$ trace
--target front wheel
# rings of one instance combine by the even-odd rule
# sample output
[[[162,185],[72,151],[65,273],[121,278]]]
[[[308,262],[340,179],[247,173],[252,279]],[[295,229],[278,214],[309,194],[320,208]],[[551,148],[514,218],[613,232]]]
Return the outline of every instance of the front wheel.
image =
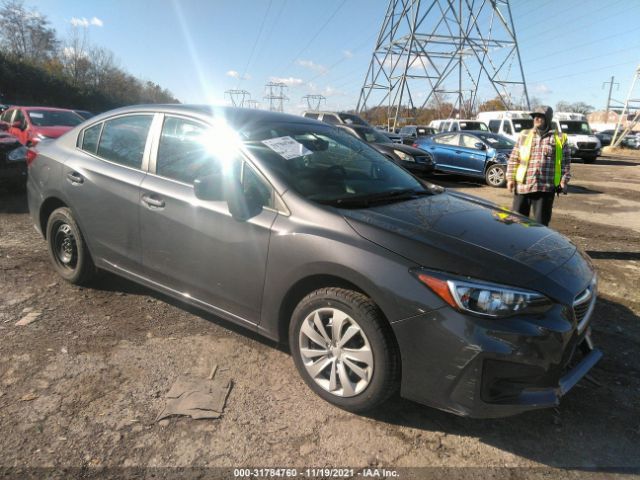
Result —
[[[506,186],[506,174],[504,166],[497,164],[492,164],[486,169],[485,176],[486,183],[491,187],[500,188]]]
[[[79,285],[88,283],[94,275],[96,270],[81,232],[69,208],[61,207],[52,212],[47,223],[46,235],[50,257],[53,265],[58,274],[71,283]]]
[[[324,288],[313,292],[302,299],[294,311],[289,331],[289,338],[292,355],[299,373],[310,388],[323,399],[339,407],[352,412],[362,412],[373,408],[386,400],[396,390],[400,372],[399,354],[391,328],[374,302],[359,292],[337,288]]]

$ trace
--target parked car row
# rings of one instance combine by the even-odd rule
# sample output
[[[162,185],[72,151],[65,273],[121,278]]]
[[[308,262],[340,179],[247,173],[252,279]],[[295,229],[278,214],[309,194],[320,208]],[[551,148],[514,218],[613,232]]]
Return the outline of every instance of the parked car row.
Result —
[[[6,106],[2,105],[0,120],[0,184],[21,187],[26,181],[27,170],[26,165],[27,147],[32,147],[44,140],[55,139],[92,116],[92,112],[81,110],[72,110],[48,107],[34,107]]]
[[[402,138],[402,144],[397,144],[388,138],[388,134],[372,127],[364,120],[352,114],[329,112],[304,112],[303,117],[316,119],[333,125],[368,143],[375,149],[399,165],[416,174],[429,174],[436,170],[445,173],[450,173],[484,179],[487,184],[493,187],[502,187],[506,185],[506,165],[515,142],[504,136],[491,133],[483,122],[462,120],[455,120],[436,125],[442,130],[447,129],[444,133],[437,134],[437,130],[432,126],[409,125],[401,128],[399,134]],[[472,127],[478,130],[467,130]]]

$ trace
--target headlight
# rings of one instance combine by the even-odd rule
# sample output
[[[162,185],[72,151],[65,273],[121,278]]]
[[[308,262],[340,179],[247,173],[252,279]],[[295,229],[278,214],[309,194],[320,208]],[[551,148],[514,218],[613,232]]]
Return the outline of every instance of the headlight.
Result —
[[[415,162],[415,159],[410,155],[398,150],[393,150],[394,154],[396,155],[403,161]]]
[[[28,149],[23,146],[19,146],[21,147],[16,148],[13,150],[7,155],[7,159],[10,161],[26,161],[26,158]]]
[[[458,278],[437,272],[433,272],[419,269],[412,272],[417,278],[453,308],[481,316],[490,317],[504,317],[524,313],[540,313],[546,311],[553,303],[545,296],[536,292],[508,286]]]

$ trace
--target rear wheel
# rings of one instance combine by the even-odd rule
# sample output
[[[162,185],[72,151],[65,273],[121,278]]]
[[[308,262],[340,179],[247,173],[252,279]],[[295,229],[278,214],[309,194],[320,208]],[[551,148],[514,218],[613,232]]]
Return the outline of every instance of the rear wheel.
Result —
[[[485,174],[485,180],[488,185],[494,187],[498,188],[506,186],[506,174],[504,166],[497,164],[492,164],[486,169]]]
[[[360,412],[373,408],[386,400],[397,388],[400,370],[399,355],[391,329],[379,309],[371,299],[358,292],[337,288],[325,288],[313,292],[303,298],[294,311],[289,331],[290,346],[295,365],[306,383],[314,392],[327,401],[349,411]]]
[[[81,232],[74,219],[70,209],[64,207],[54,210],[48,219],[46,233],[49,253],[53,265],[58,274],[71,283],[80,285],[88,283],[95,274],[96,270]]]

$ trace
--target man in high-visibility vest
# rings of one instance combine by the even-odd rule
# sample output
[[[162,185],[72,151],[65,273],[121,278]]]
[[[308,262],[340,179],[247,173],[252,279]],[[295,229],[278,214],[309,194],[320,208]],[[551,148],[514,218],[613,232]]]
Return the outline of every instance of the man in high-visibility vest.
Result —
[[[522,131],[509,159],[506,174],[508,190],[514,193],[512,210],[528,217],[532,208],[535,221],[548,226],[551,217],[555,194],[561,192],[566,194],[568,183],[570,179],[570,151],[566,139],[566,135],[555,131],[552,127],[553,109],[547,106],[542,106],[535,109],[531,114],[533,118],[533,129]]]

